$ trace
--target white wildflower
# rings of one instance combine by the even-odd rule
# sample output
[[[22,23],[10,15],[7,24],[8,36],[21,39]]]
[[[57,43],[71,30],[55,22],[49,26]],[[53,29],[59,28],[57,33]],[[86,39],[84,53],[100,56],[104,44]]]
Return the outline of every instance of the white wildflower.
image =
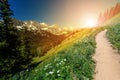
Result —
[[[63,63],[63,61],[60,62]]]
[[[63,60],[66,61],[66,59]]]
[[[61,61],[59,64],[61,65]]]
[[[59,70],[56,72],[59,73],[61,71]]]
[[[26,71],[28,72],[30,70],[27,69]]]
[[[50,71],[49,74],[53,74],[55,72]]]
[[[56,74],[59,76],[60,76],[60,74]]]
[[[46,65],[45,68],[46,68],[52,64],[50,63]]]

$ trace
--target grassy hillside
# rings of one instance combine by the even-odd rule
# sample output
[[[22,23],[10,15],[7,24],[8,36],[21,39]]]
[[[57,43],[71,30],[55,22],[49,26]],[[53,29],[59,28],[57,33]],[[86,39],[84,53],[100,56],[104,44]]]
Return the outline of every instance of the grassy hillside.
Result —
[[[120,51],[120,14],[117,15],[106,22],[105,25],[108,26],[107,36],[109,40],[112,44],[112,46]]]
[[[120,52],[120,24],[116,24],[118,25],[110,26],[112,27],[108,29],[107,36],[109,40],[112,44],[114,48],[118,49]]]
[[[93,79],[94,69],[94,61],[92,60],[92,56],[95,51],[95,44],[96,46],[95,39],[95,35],[102,30],[104,29],[100,27],[99,28],[89,29],[83,29],[79,31],[78,31],[73,35],[72,35],[64,41],[58,46],[54,48],[47,52],[47,54],[42,57],[38,58],[35,58],[33,63],[39,63],[36,67],[30,68],[26,70],[20,72],[20,73],[13,75],[14,76],[9,79],[12,80],[91,80]],[[42,62],[40,63],[38,62]]]
[[[73,34],[70,35],[72,36],[70,36],[66,39],[59,45],[54,48],[53,48],[47,52],[47,54],[42,57],[40,57],[34,58],[34,62],[33,63],[37,62],[41,62],[50,57],[50,56],[54,56],[53,55],[58,53],[59,51],[64,50],[68,48],[70,48],[70,46],[74,45],[76,42],[80,40],[80,41],[84,39],[89,36],[95,36],[95,34],[104,29],[101,27],[97,27],[99,28],[84,29],[79,30],[77,31]]]
[[[107,25],[112,26],[110,25],[120,24],[120,13],[118,14],[105,22],[103,25],[107,26],[105,25],[109,26]]]

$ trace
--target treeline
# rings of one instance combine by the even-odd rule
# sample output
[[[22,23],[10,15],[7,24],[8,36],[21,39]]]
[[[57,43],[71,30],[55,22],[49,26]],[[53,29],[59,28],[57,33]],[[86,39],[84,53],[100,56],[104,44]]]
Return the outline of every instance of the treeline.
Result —
[[[104,24],[103,23],[111,18],[119,13],[120,13],[120,3],[117,3],[116,6],[112,7],[111,9],[107,9],[104,13],[100,13],[98,20],[98,25]]]

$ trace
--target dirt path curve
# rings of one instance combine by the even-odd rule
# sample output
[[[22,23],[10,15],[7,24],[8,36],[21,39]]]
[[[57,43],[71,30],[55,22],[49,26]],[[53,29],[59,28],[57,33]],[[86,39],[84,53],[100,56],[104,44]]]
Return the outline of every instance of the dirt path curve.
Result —
[[[120,80],[120,56],[115,49],[114,51],[113,48],[112,48],[110,43],[109,43],[107,38],[106,37],[106,32],[108,30],[106,30],[104,31],[103,31],[96,36],[96,38],[97,46],[95,56],[94,54],[93,58],[96,62],[96,74],[94,76],[94,80]]]

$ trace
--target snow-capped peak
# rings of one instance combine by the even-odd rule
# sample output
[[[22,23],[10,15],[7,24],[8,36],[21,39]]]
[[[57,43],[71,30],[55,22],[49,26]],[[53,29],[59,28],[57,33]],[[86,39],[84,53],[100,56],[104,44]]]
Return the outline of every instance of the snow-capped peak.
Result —
[[[43,22],[39,24],[43,26],[47,26],[49,25]]]

